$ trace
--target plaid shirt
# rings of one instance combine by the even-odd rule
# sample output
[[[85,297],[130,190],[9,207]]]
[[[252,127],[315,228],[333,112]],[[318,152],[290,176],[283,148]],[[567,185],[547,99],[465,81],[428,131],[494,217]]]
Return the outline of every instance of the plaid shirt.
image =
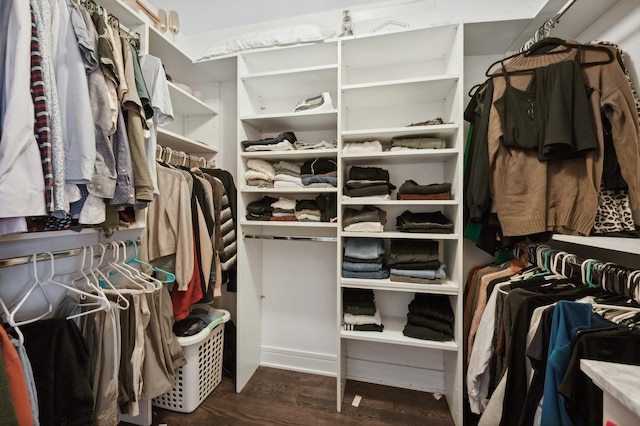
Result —
[[[54,212],[53,199],[53,177],[52,156],[51,133],[47,104],[43,79],[43,72],[36,24],[34,15],[32,10],[31,15],[31,93],[34,105],[35,116],[34,131],[36,140],[38,144],[41,157],[45,188],[45,199],[47,212]]]

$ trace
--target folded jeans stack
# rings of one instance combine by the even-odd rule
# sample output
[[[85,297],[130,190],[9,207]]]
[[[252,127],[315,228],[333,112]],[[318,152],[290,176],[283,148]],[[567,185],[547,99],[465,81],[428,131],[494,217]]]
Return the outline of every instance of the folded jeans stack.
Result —
[[[432,240],[419,240],[391,239],[390,246],[388,264],[390,268],[390,277],[391,281],[434,284],[434,280],[440,280],[446,277],[445,271],[446,265],[440,262],[438,253],[439,247],[438,241]]]
[[[342,271],[342,276],[346,278],[379,279],[384,279],[389,278],[389,269],[384,263],[384,255],[385,251],[382,239],[374,238],[346,238],[345,240]]]

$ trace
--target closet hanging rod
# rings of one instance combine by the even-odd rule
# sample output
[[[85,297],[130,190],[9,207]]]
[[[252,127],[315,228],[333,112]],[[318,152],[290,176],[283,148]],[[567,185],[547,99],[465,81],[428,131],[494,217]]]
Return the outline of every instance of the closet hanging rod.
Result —
[[[528,50],[532,45],[541,40],[545,38],[549,37],[551,29],[559,22],[561,17],[575,4],[577,0],[568,0],[553,17],[545,21],[536,31],[533,36],[526,41],[521,48],[520,51],[521,52]]]
[[[115,29],[119,29],[123,31],[130,37],[137,40],[139,42],[140,38],[140,34],[138,32],[131,29],[122,24],[116,16],[110,13],[104,17],[110,25],[112,20],[116,20],[115,21],[117,25],[112,25]],[[105,13],[106,9],[95,0],[73,0],[78,4],[84,7],[90,12],[96,11],[101,15]]]
[[[37,254],[35,258],[36,262],[47,261],[51,260],[50,254],[52,254],[54,259],[78,256],[88,251],[81,247],[79,248],[69,249]],[[34,259],[33,255],[28,255],[26,256],[21,256],[17,257],[0,259],[0,268],[9,267],[31,263]],[[129,240],[125,242],[128,247],[141,244],[138,238],[137,240]],[[95,245],[94,248],[99,248],[101,245]],[[102,246],[108,249],[111,247],[107,246]]]
[[[280,240],[305,241],[320,242],[337,242],[337,237],[321,237],[299,236],[277,236],[273,235],[251,234],[244,234],[243,237],[247,239],[257,239]]]

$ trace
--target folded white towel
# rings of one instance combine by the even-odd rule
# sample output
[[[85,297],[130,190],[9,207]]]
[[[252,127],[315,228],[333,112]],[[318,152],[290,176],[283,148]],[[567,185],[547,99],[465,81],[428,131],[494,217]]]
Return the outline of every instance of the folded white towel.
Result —
[[[344,318],[343,320],[344,324],[359,325],[374,324],[378,325],[382,325],[381,317],[377,309],[374,315],[356,315],[348,313],[344,313]]]

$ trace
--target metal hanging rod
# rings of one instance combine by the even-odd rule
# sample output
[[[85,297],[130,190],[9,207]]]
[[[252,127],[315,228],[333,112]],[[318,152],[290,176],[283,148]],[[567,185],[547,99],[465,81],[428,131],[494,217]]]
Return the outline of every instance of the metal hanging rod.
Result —
[[[272,235],[250,234],[244,234],[243,237],[247,239],[256,239],[279,240],[304,241],[321,242],[337,242],[337,237],[321,237],[299,236],[278,236]]]
[[[51,252],[39,253],[35,257],[35,262],[47,261],[51,260],[50,253],[52,254],[54,259],[58,259],[77,256],[87,252],[84,247],[62,250]],[[16,266],[30,263],[34,261],[34,255],[29,255],[27,256],[22,256],[10,258],[0,259],[0,268]],[[126,244],[128,247],[140,244],[140,240],[127,240]],[[90,247],[96,248],[103,247],[109,249],[109,242],[101,245],[95,245]]]
[[[520,52],[528,50],[532,45],[541,40],[549,37],[551,31],[560,20],[561,17],[566,13],[569,8],[575,4],[577,0],[568,0],[554,16],[546,21],[539,27],[531,38],[521,47]]]

